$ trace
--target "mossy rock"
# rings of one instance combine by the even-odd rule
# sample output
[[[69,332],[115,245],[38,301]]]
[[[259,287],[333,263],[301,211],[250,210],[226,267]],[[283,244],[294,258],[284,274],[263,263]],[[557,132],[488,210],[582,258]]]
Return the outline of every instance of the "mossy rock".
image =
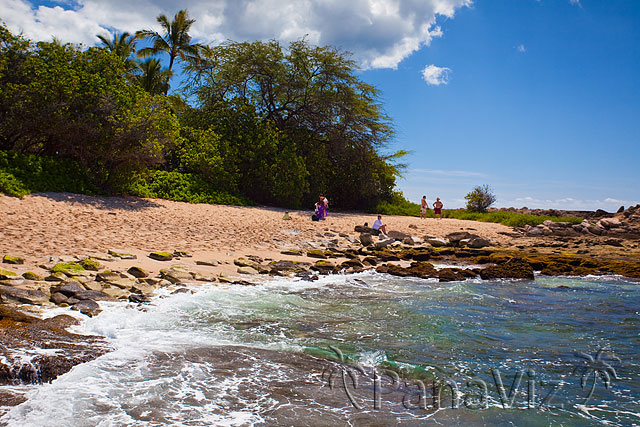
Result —
[[[141,267],[133,266],[127,270],[128,273],[137,278],[144,278],[148,277],[148,272],[147,272],[143,269]]]
[[[315,263],[315,266],[320,267],[328,267],[333,268],[334,266],[335,265],[331,262],[326,260],[320,260]]]
[[[84,269],[92,271],[97,271],[101,268],[102,268],[101,264],[97,261],[93,259],[89,258],[84,258],[86,259],[82,259],[79,263]]]
[[[43,278],[37,274],[32,272],[26,272],[22,274],[22,277],[26,279],[26,280],[41,281],[43,280]]]
[[[153,252],[148,255],[149,258],[160,261],[169,261],[173,259],[173,254],[168,252]]]
[[[83,266],[78,263],[72,262],[66,263],[59,263],[54,266],[50,271],[52,273],[62,273],[68,275],[72,275],[74,272],[83,271],[85,270]]]
[[[3,263],[12,264],[24,264],[24,259],[19,257],[6,254],[3,258]]]
[[[314,249],[313,250],[309,250],[307,251],[307,255],[308,257],[325,259],[327,258],[327,254],[326,256],[325,251]]]
[[[0,280],[5,280],[17,277],[18,275],[17,273],[10,271],[2,269],[0,269]]]
[[[280,253],[284,255],[297,256],[302,256],[304,255],[302,251],[300,250],[284,250],[280,252]]]

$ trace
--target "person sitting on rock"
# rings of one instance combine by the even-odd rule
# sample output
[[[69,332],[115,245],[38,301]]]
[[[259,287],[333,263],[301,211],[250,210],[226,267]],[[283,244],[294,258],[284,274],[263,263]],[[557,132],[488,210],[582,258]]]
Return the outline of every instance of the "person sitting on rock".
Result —
[[[372,229],[374,230],[378,230],[384,234],[386,235],[387,233],[386,224],[383,224],[381,220],[381,215],[378,215],[377,219],[376,219],[372,225]]]

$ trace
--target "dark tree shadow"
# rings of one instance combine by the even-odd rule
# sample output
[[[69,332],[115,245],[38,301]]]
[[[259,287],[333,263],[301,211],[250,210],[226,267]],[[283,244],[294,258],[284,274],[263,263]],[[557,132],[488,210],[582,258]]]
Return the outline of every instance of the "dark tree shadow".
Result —
[[[130,196],[119,197],[99,196],[92,196],[70,193],[59,193],[50,192],[46,193],[35,193],[31,195],[45,198],[60,202],[65,202],[93,207],[95,208],[109,210],[139,211],[149,208],[160,207],[161,205],[153,201]]]

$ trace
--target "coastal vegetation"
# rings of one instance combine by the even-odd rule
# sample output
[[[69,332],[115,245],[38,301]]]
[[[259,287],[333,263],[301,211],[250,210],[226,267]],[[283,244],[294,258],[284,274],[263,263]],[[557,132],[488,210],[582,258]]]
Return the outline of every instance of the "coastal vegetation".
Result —
[[[452,218],[456,219],[498,223],[508,226],[515,227],[523,227],[526,225],[534,226],[539,225],[548,220],[555,222],[566,222],[574,224],[580,223],[582,219],[577,217],[563,216],[535,215],[506,211],[477,212],[467,209],[443,209],[442,213],[444,218]],[[401,193],[397,192],[392,196],[391,202],[382,201],[370,212],[386,215],[420,216],[420,205],[406,200]],[[432,209],[427,209],[426,218],[434,218],[434,214]]]
[[[332,206],[344,209],[373,209],[379,202],[392,202],[396,180],[403,166],[397,162],[406,153],[385,151],[393,135],[392,121],[383,111],[376,88],[358,79],[356,65],[347,54],[328,46],[313,46],[303,39],[282,47],[278,42],[227,42],[213,47],[193,43],[188,32],[194,21],[182,10],[173,19],[160,15],[161,33],[143,29],[132,35],[128,33],[99,36],[103,46],[89,48],[58,42],[33,42],[0,26],[0,191],[19,197],[34,191],[61,191],[89,194],[126,194],[199,203],[264,204],[294,208],[313,205],[319,194],[331,194]],[[172,87],[175,62],[182,67],[182,84]],[[169,68],[162,68],[162,55],[168,57]]]

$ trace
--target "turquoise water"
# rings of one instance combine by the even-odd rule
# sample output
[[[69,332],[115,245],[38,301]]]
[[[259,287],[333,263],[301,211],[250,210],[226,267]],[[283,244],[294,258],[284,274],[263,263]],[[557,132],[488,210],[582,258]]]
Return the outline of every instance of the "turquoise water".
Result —
[[[466,282],[439,283],[432,280],[399,278],[373,273],[326,277],[315,283],[285,280],[252,287],[215,285],[192,294],[166,295],[145,309],[108,303],[103,313],[82,325],[80,332],[105,335],[116,351],[78,367],[52,383],[31,390],[28,401],[10,410],[0,421],[12,425],[421,425],[427,422],[466,425],[640,425],[640,286],[618,278],[538,278],[534,281]],[[342,354],[346,363],[311,357],[306,352],[336,359]],[[442,386],[440,400],[434,398],[434,384]],[[397,379],[388,367],[405,372]]]

